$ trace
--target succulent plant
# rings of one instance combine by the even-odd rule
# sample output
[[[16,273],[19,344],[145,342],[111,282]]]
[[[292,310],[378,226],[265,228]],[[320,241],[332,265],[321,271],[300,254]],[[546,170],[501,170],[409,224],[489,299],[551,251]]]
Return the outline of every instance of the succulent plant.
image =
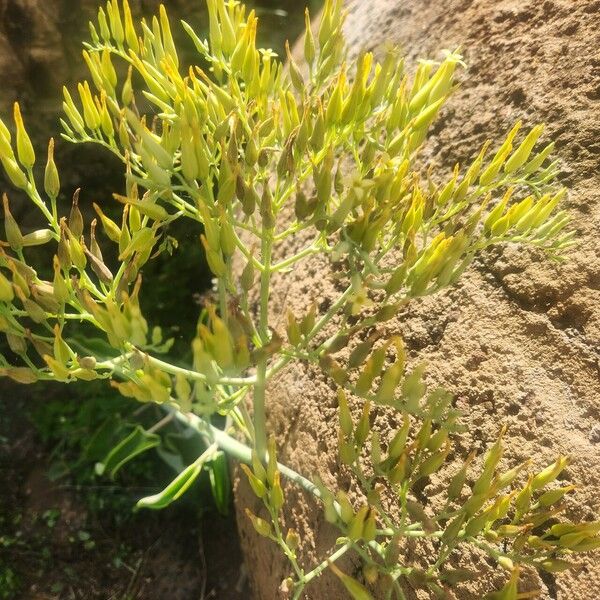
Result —
[[[477,468],[474,453],[454,463],[453,441],[465,426],[447,391],[425,387],[423,365],[408,365],[401,336],[383,337],[381,325],[406,305],[455,283],[477,254],[494,244],[513,243],[534,245],[556,259],[574,242],[567,214],[557,209],[566,192],[556,181],[557,161],[552,161],[553,143],[538,147],[543,128],[539,124],[521,135],[519,122],[493,152],[487,142],[470,163],[438,181],[420,153],[433,123],[455,87],[455,73],[464,64],[458,51],[448,51],[441,62],[423,61],[409,77],[397,49],[389,48],[380,62],[368,51],[349,62],[342,32],[344,16],[340,0],[327,0],[318,32],[314,36],[307,11],[303,70],[288,51],[287,69],[271,50],[256,48],[257,15],[236,1],[208,0],[209,40],[202,40],[186,22],[182,24],[198,52],[198,65],[181,66],[165,8],[152,21],[134,25],[127,1],[110,0],[98,13],[83,54],[91,79],[64,93],[63,137],[70,142],[98,144],[122,160],[126,188],[113,196],[121,218],[111,219],[112,209],[94,205],[98,218],[85,225],[76,191],[68,215],[60,216],[61,185],[50,141],[43,179],[17,103],[13,132],[0,120],[0,158],[11,183],[28,197],[43,225],[26,234],[11,214],[8,196],[3,195],[6,239],[0,250],[0,326],[11,352],[0,358],[1,374],[21,383],[106,379],[123,395],[163,405],[166,414],[203,434],[207,449],[161,493],[140,500],[139,507],[162,508],[182,495],[214,457],[224,452],[240,460],[253,490],[265,505],[263,517],[247,512],[258,534],[271,538],[290,561],[290,577],[283,586],[294,599],[328,567],[337,574],[353,599],[372,598],[369,585],[380,578],[387,598],[404,598],[407,586],[425,588],[437,597],[472,574],[448,567],[448,561],[464,544],[479,548],[509,572],[507,584],[488,598],[508,600],[529,597],[518,591],[519,571],[525,565],[557,573],[570,566],[569,556],[600,547],[600,523],[569,523],[558,518],[575,486],[555,483],[569,460],[562,456],[541,472],[529,474],[527,462],[505,471],[501,466],[504,428]],[[339,457],[361,487],[363,504],[352,504],[344,491],[327,489],[317,477],[306,477],[279,463],[265,417],[266,383],[293,360],[318,364],[339,389]],[[173,355],[158,325],[151,327],[140,310],[139,295],[153,293],[140,274],[148,260],[177,246],[168,226],[179,218],[193,221],[216,282],[216,305],[206,303],[194,332],[187,332],[193,355],[189,364]],[[304,315],[288,311],[286,331],[275,331],[269,298],[273,275],[284,275],[317,253],[344,266],[340,295],[322,312],[314,302]],[[338,544],[320,565],[301,565],[295,552],[302,542],[295,530],[283,530],[283,476],[314,494],[329,521],[340,529]],[[138,428],[110,455],[110,470],[153,444],[151,434]],[[408,538],[429,540],[433,551],[425,568],[402,557],[401,542]],[[398,412],[402,425],[390,439],[383,439],[371,426],[374,413]],[[446,477],[444,500],[419,499],[414,486],[435,475]],[[363,561],[364,582],[341,572],[334,562],[347,552],[356,552]],[[26,258],[31,246],[43,247],[48,267],[35,271]],[[276,260],[277,250],[299,234],[308,242],[299,251]],[[362,400],[362,412],[352,415],[348,395]],[[212,424],[215,415],[226,416],[225,430]]]

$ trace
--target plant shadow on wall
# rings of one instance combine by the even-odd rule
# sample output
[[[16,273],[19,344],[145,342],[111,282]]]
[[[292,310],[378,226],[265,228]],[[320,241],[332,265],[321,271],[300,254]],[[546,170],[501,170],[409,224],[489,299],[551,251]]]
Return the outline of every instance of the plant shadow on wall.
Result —
[[[116,213],[94,204],[95,219],[82,215],[78,191],[64,217],[57,201],[62,186],[50,143],[41,169],[17,103],[12,128],[0,123],[0,151],[4,169],[38,221],[30,232],[10,212],[14,202],[4,195],[6,241],[0,258],[0,323],[10,349],[2,359],[2,374],[22,384],[50,381],[83,385],[103,381],[143,406],[143,419],[106,453],[98,454],[97,474],[112,476],[134,457],[157,448],[179,474],[160,491],[140,498],[139,509],[164,509],[180,498],[207,472],[217,505],[227,505],[226,457],[240,461],[261,512],[246,511],[257,533],[277,544],[290,563],[279,593],[297,600],[320,574],[331,569],[352,598],[407,598],[416,588],[438,598],[478,575],[456,567],[455,558],[468,549],[483,553],[506,577],[488,577],[489,600],[535,597],[537,590],[523,589],[520,573],[533,568],[554,574],[570,567],[574,556],[600,547],[600,523],[572,523],[563,515],[575,486],[556,483],[570,461],[562,455],[540,472],[530,472],[530,462],[508,467],[503,462],[505,428],[483,456],[457,456],[455,442],[470,420],[454,408],[452,398],[444,389],[426,389],[423,365],[410,363],[399,335],[383,336],[382,325],[402,308],[455,283],[478,254],[490,246],[508,243],[529,244],[557,261],[574,242],[567,215],[558,207],[566,192],[557,182],[552,142],[539,148],[543,127],[538,125],[522,133],[518,122],[495,149],[487,142],[467,166],[436,182],[418,159],[429,129],[453,89],[462,56],[449,50],[441,62],[423,61],[409,78],[396,49],[390,48],[380,64],[367,52],[347,67],[341,1],[327,1],[318,32],[313,34],[307,12],[304,45],[307,73],[302,73],[288,52],[289,70],[268,50],[257,48],[257,14],[234,1],[208,0],[208,39],[182,23],[198,54],[197,65],[183,69],[164,6],[150,24],[135,25],[127,1],[110,0],[99,12],[85,47],[89,78],[64,93],[63,137],[74,144],[95,144],[118,158],[125,174],[124,189],[114,194]],[[285,366],[300,362],[319,365],[337,391],[340,465],[351,475],[359,500],[342,489],[327,487],[316,474],[300,474],[277,461],[277,448],[266,421],[267,385]],[[214,297],[203,302],[194,328],[183,328],[177,344],[162,318],[179,322],[177,304],[161,315],[152,313],[151,263],[160,259],[171,273],[171,253],[178,245],[185,253],[201,245],[216,283]],[[310,299],[301,315],[289,311],[280,331],[269,299],[272,283],[313,255],[334,265],[331,285],[339,294],[325,308]],[[302,539],[285,521],[284,478],[313,496],[340,535],[327,554],[311,565],[301,559]],[[399,423],[389,440],[371,429],[375,417]],[[172,444],[176,435],[193,443],[176,465]],[[342,557],[351,555],[362,563],[361,573],[344,572]],[[423,493],[424,483],[435,476],[443,483],[435,497]],[[194,229],[193,239],[176,239],[176,227],[186,222]],[[33,247],[44,260],[34,262]]]

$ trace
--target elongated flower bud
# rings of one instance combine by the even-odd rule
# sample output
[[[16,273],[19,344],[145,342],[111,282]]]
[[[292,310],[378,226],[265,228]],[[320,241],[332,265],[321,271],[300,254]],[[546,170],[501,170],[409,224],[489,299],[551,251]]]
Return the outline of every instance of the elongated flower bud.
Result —
[[[266,497],[268,492],[266,487],[262,481],[253,473],[247,465],[241,464],[240,466],[246,475],[250,484],[252,489],[257,497],[261,499]]]
[[[544,126],[542,125],[538,125],[532,129],[523,141],[507,161],[504,167],[505,173],[512,173],[521,167],[528,159],[537,141],[543,132]]]
[[[27,350],[27,343],[25,339],[21,335],[17,335],[11,332],[7,332],[6,337],[8,344],[12,352],[19,355],[26,354]]]
[[[83,223],[83,217],[79,208],[78,205],[80,190],[81,189],[77,189],[73,195],[71,211],[68,220],[68,226],[71,232],[76,239],[78,239],[82,236],[84,224]]]
[[[47,195],[52,199],[56,199],[60,190],[60,183],[58,171],[54,159],[54,139],[50,138],[48,146],[48,156],[45,169],[44,182],[44,188]]]
[[[46,229],[40,229],[25,235],[22,238],[22,244],[24,247],[33,246],[37,246],[45,244],[52,240],[54,238],[54,234],[52,230]]]
[[[305,8],[305,27],[304,50],[304,56],[306,61],[308,65],[312,68],[316,54],[315,42],[312,31],[310,16],[308,8]]]
[[[12,285],[8,279],[0,272],[0,302],[10,303],[14,298],[14,293]]]
[[[70,295],[69,289],[63,277],[58,256],[55,255],[53,260],[54,274],[53,285],[54,295],[57,301],[62,304],[66,303]]]
[[[23,189],[27,188],[27,178],[25,174],[21,169],[15,160],[9,157],[1,157],[1,161],[5,171],[12,183],[17,187]]]
[[[202,234],[200,239],[205,250],[208,265],[212,273],[217,277],[222,277],[227,273],[227,269],[220,252],[211,248],[206,237]]]
[[[22,165],[27,169],[31,169],[35,162],[35,154],[32,143],[25,129],[20,110],[19,103],[14,103],[14,118],[16,126],[16,135],[17,155]]]
[[[252,523],[254,528],[258,534],[265,537],[269,537],[271,534],[271,527],[268,522],[259,517],[255,515],[246,507],[246,514],[250,519]]]
[[[345,392],[341,388],[338,391],[339,419],[340,421],[340,427],[345,436],[351,436],[354,428],[351,414],[349,410],[346,396]]]
[[[10,210],[8,198],[6,194],[3,194],[3,200],[5,224],[5,230],[7,241],[13,250],[20,250],[23,246],[23,236],[19,227]]]
[[[286,331],[289,343],[293,346],[298,346],[301,342],[301,335],[299,325],[297,320],[295,316],[292,311],[288,309],[287,314],[287,324]]]
[[[113,276],[111,272],[101,259],[92,253],[84,244],[83,249],[90,263],[92,269],[102,283],[109,285],[113,282]]]
[[[555,462],[533,477],[531,485],[533,491],[540,489],[555,480],[558,476],[566,467],[570,462],[568,457],[564,456],[559,456]]]
[[[121,230],[116,223],[106,216],[101,209],[96,203],[93,203],[93,207],[100,218],[105,232],[111,241],[112,241],[118,244],[121,236]]]
[[[94,130],[99,129],[101,125],[101,120],[100,115],[94,101],[90,89],[89,84],[87,81],[78,84],[78,89],[83,108],[83,115],[85,124],[89,129]]]
[[[305,84],[302,75],[298,66],[294,60],[291,53],[288,40],[286,40],[285,48],[288,59],[288,65],[290,77],[293,85],[297,92],[303,93]]]
[[[562,499],[565,495],[575,490],[577,486],[573,485],[563,487],[554,490],[550,490],[546,492],[540,497],[538,501],[540,505],[544,507],[548,507],[556,503]]]
[[[248,291],[251,289],[254,283],[255,277],[254,266],[251,258],[247,263],[243,270],[240,278],[240,282],[243,290]]]

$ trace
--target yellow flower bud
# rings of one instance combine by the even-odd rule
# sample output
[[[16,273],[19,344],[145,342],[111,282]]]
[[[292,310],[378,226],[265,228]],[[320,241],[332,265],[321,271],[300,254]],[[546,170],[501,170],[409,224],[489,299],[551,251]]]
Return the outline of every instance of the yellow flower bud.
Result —
[[[24,247],[33,246],[37,246],[45,244],[54,239],[54,231],[47,229],[40,229],[25,235],[22,238],[22,244]]]
[[[325,121],[328,126],[337,124],[341,119],[343,111],[343,105],[346,86],[346,78],[345,69],[343,66],[336,85],[330,97],[329,96],[325,117]]]
[[[287,324],[286,331],[289,343],[293,346],[298,346],[301,342],[301,335],[298,322],[292,311],[288,309],[287,314]]]
[[[108,0],[106,7],[110,25],[110,30],[115,40],[120,47],[124,40],[124,34],[123,25],[121,19],[118,0]]]
[[[489,214],[484,223],[484,231],[491,232],[493,228],[500,219],[503,214],[510,199],[514,190],[511,187],[505,194],[500,202],[496,206]]]
[[[135,52],[137,53],[139,49],[139,45],[137,36],[133,22],[131,11],[128,0],[123,0],[123,9],[124,31],[125,38],[129,47]]]
[[[297,549],[300,545],[300,538],[296,530],[290,527],[286,535],[285,542],[288,547],[293,551]]]
[[[515,499],[515,507],[518,515],[520,516],[526,513],[529,509],[533,492],[532,487],[532,482],[533,476],[530,476],[527,483],[517,495]]]
[[[104,81],[108,86],[111,91],[116,87],[117,81],[117,75],[114,67],[111,60],[111,56],[109,50],[105,48],[101,53],[101,57],[100,66]]]
[[[245,510],[246,514],[250,519],[252,523],[254,528],[258,534],[264,537],[270,537],[271,533],[271,528],[270,524],[261,518],[255,515],[247,508]]]
[[[65,382],[69,379],[69,370],[63,363],[48,355],[43,357],[47,365],[54,376],[57,380]]]
[[[342,431],[346,437],[350,437],[352,434],[354,428],[351,414],[349,409],[345,392],[340,388],[338,391],[338,410],[340,423],[340,427]]]
[[[249,259],[247,263],[242,272],[240,279],[240,283],[243,290],[248,291],[253,287],[255,277],[254,268],[252,259]]]
[[[83,247],[80,241],[74,237],[73,233],[68,228],[65,221],[62,221],[62,229],[65,233],[68,239],[68,246],[72,263],[76,268],[82,271],[85,269],[87,262]]]
[[[412,126],[415,131],[418,130],[425,129],[429,126],[436,116],[444,102],[446,98],[441,98],[421,111],[415,119]]]
[[[78,89],[82,104],[84,113],[83,115],[84,121],[87,127],[92,130],[96,130],[100,128],[101,124],[101,118],[92,96],[89,86],[89,84],[86,80],[84,83],[78,83]]]
[[[3,194],[2,200],[3,200],[5,223],[5,230],[7,241],[13,250],[18,250],[23,247],[23,236],[17,223],[10,211],[9,203],[7,195]]]
[[[54,139],[50,138],[48,146],[48,156],[45,169],[44,184],[44,188],[47,195],[53,200],[57,199],[60,189],[60,183],[58,171],[54,159]]]
[[[22,165],[28,170],[32,168],[35,162],[35,154],[32,143],[25,129],[20,110],[19,104],[15,102],[14,107],[14,118],[16,126],[16,137],[17,155]]]
[[[8,279],[0,272],[0,302],[10,303],[14,298],[14,293],[12,285]]]
[[[538,154],[532,159],[524,166],[523,171],[526,174],[530,174],[536,172],[541,166],[546,159],[553,151],[555,147],[555,143],[551,142]]]
[[[288,65],[290,77],[293,85],[297,92],[303,93],[305,84],[302,75],[298,66],[294,60],[291,53],[288,40],[286,40],[285,48],[288,61]]]
[[[543,131],[544,127],[543,125],[537,125],[531,130],[523,141],[507,161],[503,168],[506,173],[512,173],[521,167],[528,159],[532,150]]]
[[[560,573],[573,567],[573,563],[568,562],[564,560],[554,558],[543,561],[537,565],[542,569],[551,573]]]
[[[555,480],[558,476],[570,462],[569,458],[565,456],[559,456],[555,462],[533,477],[531,487],[533,491],[540,489]]]
[[[309,11],[307,7],[305,10],[305,27],[304,50],[304,56],[307,64],[312,68],[316,54],[315,42],[313,36]]]
[[[21,169],[15,160],[11,159],[13,158],[3,156],[0,160],[1,160],[3,166],[6,173],[13,184],[14,185],[19,188],[24,189],[26,188],[28,183],[27,178],[25,174]]]
[[[106,234],[112,242],[118,243],[120,239],[121,235],[121,230],[116,223],[106,216],[101,209],[96,203],[93,203],[93,206],[96,212],[99,216]]]
[[[53,285],[53,291],[55,299],[61,304],[63,304],[67,301],[70,296],[69,288],[62,275],[62,274],[58,257],[55,255],[53,259],[54,274]]]
[[[265,498],[267,495],[267,489],[261,479],[256,476],[250,469],[246,464],[239,465],[246,475],[252,489],[257,497],[261,499]]]
[[[558,488],[554,490],[550,490],[546,492],[540,497],[538,501],[540,505],[544,507],[548,507],[556,503],[562,499],[565,495],[575,490],[577,486],[573,485],[569,485],[561,488]]]
[[[160,22],[162,33],[162,39],[166,54],[171,58],[176,69],[179,67],[179,61],[168,18],[165,6],[161,3],[159,10]]]
[[[269,493],[269,502],[272,507],[278,512],[281,510],[285,502],[285,500],[280,480],[280,475],[279,471],[276,471],[274,477],[271,489]]]
[[[196,180],[199,174],[198,164],[194,142],[192,136],[189,132],[186,132],[184,127],[184,132],[182,133],[181,150],[181,166],[184,177],[190,182]]]

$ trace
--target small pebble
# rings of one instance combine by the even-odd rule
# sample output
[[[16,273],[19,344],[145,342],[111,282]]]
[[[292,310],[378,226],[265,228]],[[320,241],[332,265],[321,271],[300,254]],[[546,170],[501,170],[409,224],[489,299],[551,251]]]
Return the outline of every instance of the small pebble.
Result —
[[[595,443],[600,443],[600,424],[595,424],[591,429],[589,434],[589,438],[590,442]]]

